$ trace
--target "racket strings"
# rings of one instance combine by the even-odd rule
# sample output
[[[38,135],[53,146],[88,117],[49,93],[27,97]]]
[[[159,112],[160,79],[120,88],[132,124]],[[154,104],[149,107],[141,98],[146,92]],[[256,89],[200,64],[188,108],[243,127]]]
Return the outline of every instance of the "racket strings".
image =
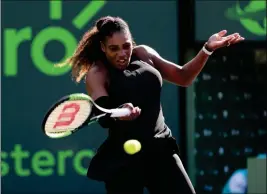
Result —
[[[45,131],[51,133],[65,133],[63,132],[74,130],[84,123],[90,115],[92,111],[92,104],[89,102],[85,100],[69,100],[71,101],[66,101],[60,104],[56,107],[53,110],[48,117],[45,126]]]

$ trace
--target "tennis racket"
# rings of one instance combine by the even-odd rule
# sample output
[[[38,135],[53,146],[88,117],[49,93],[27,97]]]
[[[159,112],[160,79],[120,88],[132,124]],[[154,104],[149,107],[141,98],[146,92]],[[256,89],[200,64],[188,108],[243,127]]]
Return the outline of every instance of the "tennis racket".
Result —
[[[90,96],[82,93],[78,93],[74,94],[68,95],[55,102],[45,115],[42,124],[42,130],[48,137],[53,138],[62,138],[70,135],[82,128],[98,121],[101,117],[105,116],[116,117],[121,117],[126,116],[130,114],[130,110],[127,108],[105,109],[97,105]],[[99,115],[95,116],[94,117],[92,111],[94,105],[98,109],[104,113]]]

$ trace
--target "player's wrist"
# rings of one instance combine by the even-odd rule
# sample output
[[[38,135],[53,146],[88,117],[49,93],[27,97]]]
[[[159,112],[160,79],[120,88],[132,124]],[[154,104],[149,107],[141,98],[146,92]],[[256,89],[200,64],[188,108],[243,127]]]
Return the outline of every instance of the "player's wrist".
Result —
[[[211,56],[214,51],[208,44],[208,42],[207,42],[203,45],[202,50],[205,54],[206,54],[210,56],[210,54]]]

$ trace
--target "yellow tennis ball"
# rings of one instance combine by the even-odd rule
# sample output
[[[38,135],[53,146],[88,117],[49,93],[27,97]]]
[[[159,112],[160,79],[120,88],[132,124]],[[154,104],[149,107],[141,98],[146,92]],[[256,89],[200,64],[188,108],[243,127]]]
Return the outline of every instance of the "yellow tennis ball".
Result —
[[[131,155],[135,154],[141,150],[141,143],[137,140],[129,140],[125,142],[123,146],[126,153]]]

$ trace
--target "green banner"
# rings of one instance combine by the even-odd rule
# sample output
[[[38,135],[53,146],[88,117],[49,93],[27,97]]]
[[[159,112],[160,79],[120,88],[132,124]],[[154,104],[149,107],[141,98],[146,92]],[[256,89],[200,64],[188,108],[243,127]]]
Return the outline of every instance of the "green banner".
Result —
[[[70,68],[57,69],[53,68],[54,63],[61,61],[73,53],[75,47],[82,36],[93,24],[96,19],[106,15],[119,16],[125,19],[129,24],[136,42],[140,44],[146,44],[152,46],[164,57],[177,63],[178,48],[176,3],[171,1],[142,2],[138,1],[125,2],[121,1],[48,1],[1,1],[2,10],[1,14],[2,18],[2,72],[1,76],[2,86],[2,126],[1,135],[2,141],[1,160],[2,194],[18,193],[101,193],[105,190],[103,184],[88,179],[85,175],[90,161],[99,145],[103,142],[108,132],[97,124],[70,137],[58,140],[50,139],[41,132],[41,123],[45,113],[52,103],[67,94],[86,91],[83,83],[78,85],[71,82]],[[178,88],[166,82],[163,88],[162,103],[166,121],[173,133],[178,139]]]
[[[241,1],[237,0],[225,1],[214,1],[196,0],[195,11],[195,36],[196,40],[205,41],[209,38],[212,34],[224,29],[228,30],[229,33],[239,32],[246,40],[259,41],[266,40],[267,31],[266,26],[267,21],[266,18],[267,13],[266,10],[266,1],[260,0],[247,0]]]

